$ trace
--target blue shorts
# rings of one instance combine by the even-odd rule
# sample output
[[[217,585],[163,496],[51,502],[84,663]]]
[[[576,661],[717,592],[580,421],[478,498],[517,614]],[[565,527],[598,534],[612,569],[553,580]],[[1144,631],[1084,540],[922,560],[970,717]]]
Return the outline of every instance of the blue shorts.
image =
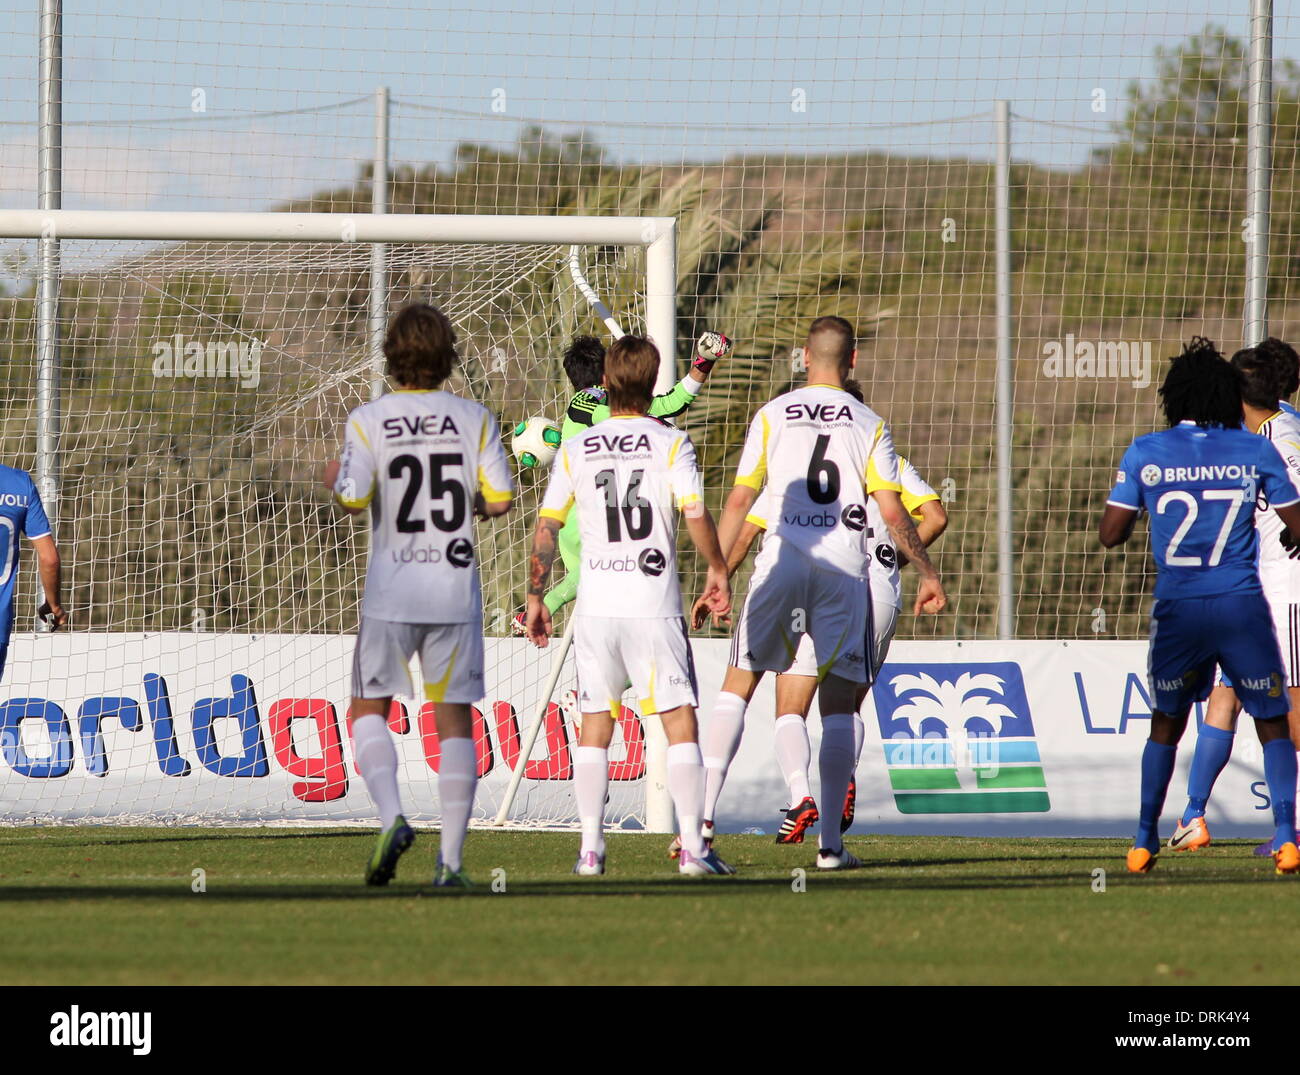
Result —
[[[1234,689],[1248,714],[1261,720],[1283,716],[1291,709],[1282,660],[1268,604],[1262,592],[1157,600],[1152,610],[1148,664],[1149,685],[1154,709],[1172,715],[1184,714],[1194,702],[1206,700],[1213,685],[1216,665],[1233,681]]]

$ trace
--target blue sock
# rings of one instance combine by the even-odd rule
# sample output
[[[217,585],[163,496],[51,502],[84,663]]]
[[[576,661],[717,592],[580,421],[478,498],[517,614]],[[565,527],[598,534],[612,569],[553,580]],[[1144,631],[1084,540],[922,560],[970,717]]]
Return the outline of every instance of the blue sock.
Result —
[[[1156,830],[1174,768],[1177,749],[1176,745],[1160,744],[1148,739],[1143,750],[1141,769],[1141,794],[1139,823],[1134,845],[1155,853],[1160,846]]]
[[[1194,752],[1188,779],[1188,805],[1182,816],[1182,824],[1186,825],[1194,818],[1203,817],[1215,782],[1230,758],[1235,734],[1204,724],[1200,730]]]
[[[1289,736],[1266,743],[1263,748],[1265,777],[1272,802],[1276,830],[1273,847],[1277,850],[1283,843],[1296,842],[1296,807],[1297,761],[1295,749]]]

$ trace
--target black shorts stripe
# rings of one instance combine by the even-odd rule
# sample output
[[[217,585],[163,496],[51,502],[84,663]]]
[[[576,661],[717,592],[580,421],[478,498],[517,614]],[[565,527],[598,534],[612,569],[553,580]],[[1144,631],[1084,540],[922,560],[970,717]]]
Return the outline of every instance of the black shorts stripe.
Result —
[[[679,621],[686,648],[688,674],[692,690],[698,701],[699,690],[693,651],[690,640],[688,626],[685,617],[680,617]]]
[[[1290,647],[1291,664],[1287,669],[1287,686],[1291,686],[1296,680],[1296,669],[1300,667],[1300,606],[1291,603],[1287,608],[1290,621]]]
[[[729,664],[733,667],[738,667],[740,652],[740,639],[742,626],[745,622],[745,613],[749,598],[748,593],[743,603],[742,602],[733,633],[729,656]]]
[[[874,604],[869,582],[865,582],[864,587],[866,595],[866,620],[864,646],[865,674],[865,681],[868,686],[872,684],[874,676],[873,670],[875,666],[874,611]]]

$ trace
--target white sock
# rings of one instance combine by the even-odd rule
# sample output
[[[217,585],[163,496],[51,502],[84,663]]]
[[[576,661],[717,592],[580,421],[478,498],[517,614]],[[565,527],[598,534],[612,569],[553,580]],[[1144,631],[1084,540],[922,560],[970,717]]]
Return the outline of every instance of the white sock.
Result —
[[[702,817],[711,821],[715,818],[717,803],[727,775],[728,768],[738,749],[743,731],[746,701],[738,695],[722,691],[717,697],[710,720],[702,738],[703,763],[705,770],[705,792]]]
[[[821,805],[820,814],[819,844],[822,849],[839,850],[842,846],[842,837],[839,829],[846,794],[854,766],[854,731],[852,714],[842,713],[822,717],[822,737],[819,758]]]
[[[667,784],[678,816],[682,848],[697,858],[705,854],[700,832],[700,825],[704,794],[704,772],[701,752],[698,743],[680,743],[667,748]]]
[[[463,845],[474,801],[477,761],[473,740],[469,738],[440,739],[441,753],[438,788],[442,813],[440,849],[442,860],[452,871],[461,869]]]
[[[864,743],[865,735],[865,727],[862,718],[856,712],[853,717],[854,751],[853,755],[855,771],[860,758]]]
[[[397,783],[398,756],[383,714],[365,714],[352,719],[353,750],[356,763],[379,814],[381,829],[388,830],[402,811]]]
[[[605,844],[603,830],[608,784],[608,752],[606,748],[579,746],[574,750],[574,787],[582,831],[581,853],[595,852],[599,855],[605,855]]]
[[[776,757],[789,790],[789,807],[795,806],[811,795],[808,774],[811,761],[811,749],[804,718],[797,714],[786,714],[779,717],[775,724],[774,740]]]

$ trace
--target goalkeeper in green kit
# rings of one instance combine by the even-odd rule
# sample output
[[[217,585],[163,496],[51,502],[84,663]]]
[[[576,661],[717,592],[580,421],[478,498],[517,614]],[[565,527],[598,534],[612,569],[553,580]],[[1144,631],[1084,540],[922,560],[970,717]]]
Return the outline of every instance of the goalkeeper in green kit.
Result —
[[[595,336],[575,336],[563,354],[563,367],[576,392],[566,410],[562,428],[562,442],[610,416],[604,383],[605,346]],[[698,339],[691,370],[673,389],[652,399],[648,411],[650,416],[669,421],[685,412],[695,400],[708,378],[715,363],[730,352],[733,343],[726,336],[709,330]],[[544,595],[543,602],[552,616],[576,597],[581,561],[581,542],[577,512],[572,512],[559,532],[558,547],[566,568],[566,575]],[[524,635],[522,613],[515,616],[512,626],[515,634]]]

